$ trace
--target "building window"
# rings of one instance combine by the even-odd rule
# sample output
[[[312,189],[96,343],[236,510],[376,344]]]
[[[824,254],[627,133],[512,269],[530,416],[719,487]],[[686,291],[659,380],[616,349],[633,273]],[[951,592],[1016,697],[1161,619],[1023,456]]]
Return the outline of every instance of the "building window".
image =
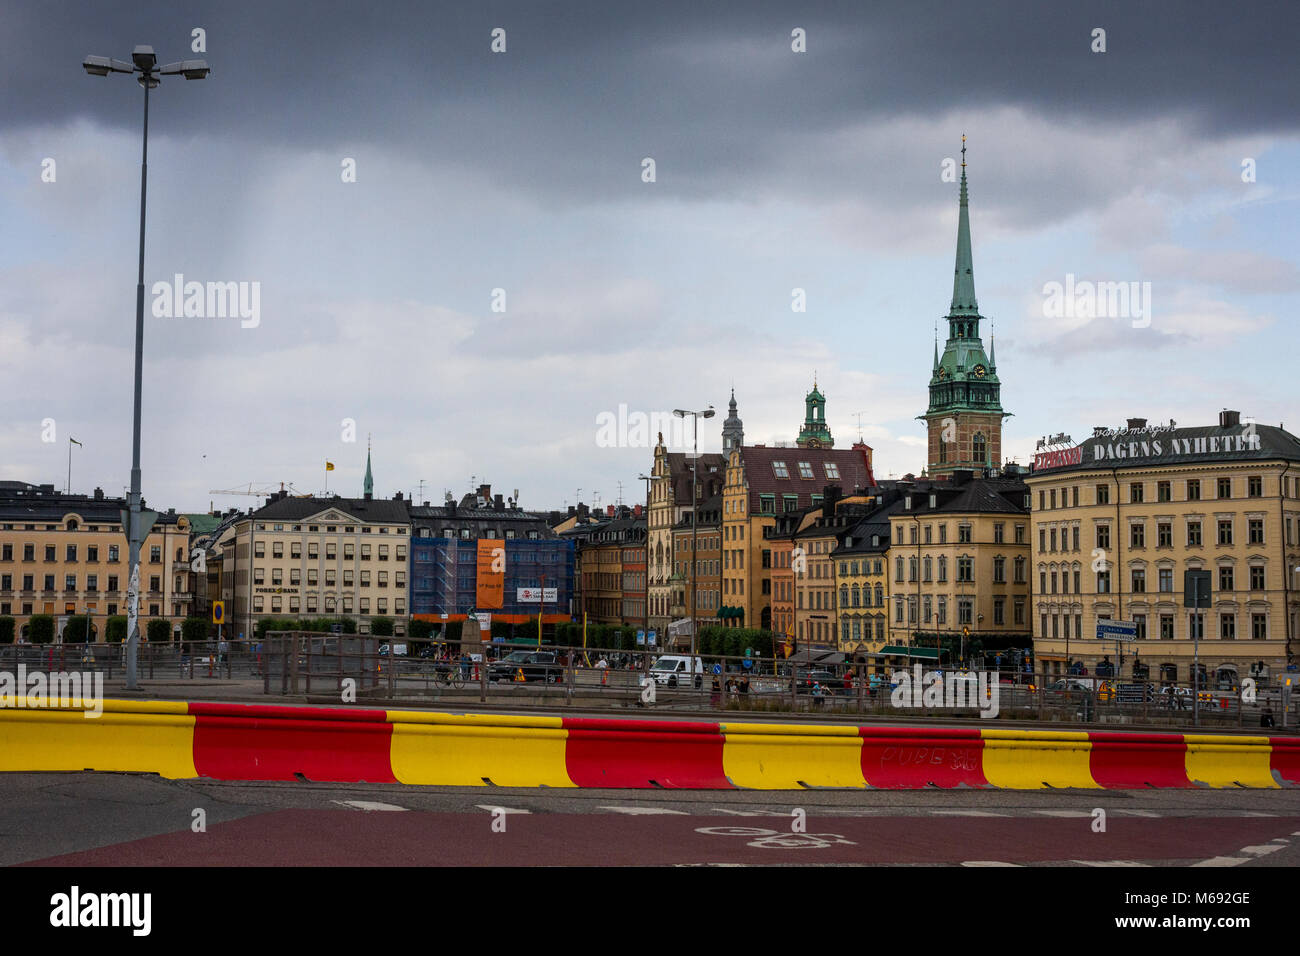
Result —
[[[150,563],[161,563],[162,559],[161,552],[161,546],[150,546]]]
[[[1145,527],[1143,523],[1135,523],[1130,526],[1130,546],[1133,548],[1145,548]]]
[[[1168,502],[1172,500],[1171,493],[1171,481],[1159,481],[1157,484],[1157,500],[1160,502]]]
[[[1174,619],[1172,615],[1161,615],[1160,620],[1160,640],[1172,640],[1174,637]]]
[[[282,559],[284,554],[284,548],[282,542],[277,541],[272,543],[272,557],[278,559]]]
[[[1263,640],[1267,639],[1267,617],[1263,614],[1252,614],[1252,639],[1257,640]]]
[[[1218,531],[1218,544],[1223,545],[1232,545],[1232,522],[1230,518],[1223,520],[1219,520],[1217,525]]]
[[[1262,497],[1262,476],[1250,476],[1248,479],[1248,497]]]
[[[1100,525],[1096,527],[1096,547],[1106,550],[1110,549],[1110,529],[1108,525]]]
[[[254,556],[260,559],[265,557],[265,543],[260,541],[255,543],[254,548]]]
[[[1250,544],[1255,545],[1260,545],[1264,544],[1264,523],[1262,519],[1250,519],[1248,525],[1248,539]]]
[[[295,560],[300,560],[302,556],[302,547],[300,542],[295,542],[290,544],[290,557]]]
[[[1160,592],[1165,593],[1172,593],[1174,589],[1173,586],[1173,569],[1169,568],[1162,568],[1158,570],[1158,587]]]
[[[1132,593],[1145,593],[1145,569],[1133,569],[1131,575]]]
[[[1004,523],[994,523],[994,543],[1000,544],[1004,542]]]
[[[1250,590],[1265,590],[1265,567],[1256,565],[1249,568]]]
[[[772,466],[775,477],[779,479],[789,479],[788,468],[785,461],[773,461]]]
[[[1019,556],[1014,559],[1014,583],[1023,585],[1026,581],[1026,569],[1027,565],[1026,560],[1023,556]]]
[[[1217,497],[1221,499],[1231,498],[1231,478],[1220,477],[1217,481]]]
[[[1187,500],[1191,501],[1196,500],[1200,500],[1201,496],[1200,491],[1200,479],[1188,479],[1186,488],[1187,492]]]
[[[944,583],[947,581],[947,557],[941,555],[938,560],[938,583]]]
[[[1230,592],[1234,590],[1234,581],[1233,568],[1230,566],[1219,567],[1219,590]]]
[[[968,556],[962,556],[957,559],[957,581],[968,583],[973,582],[973,559]]]
[[[959,597],[957,601],[958,619],[957,623],[960,625],[970,625],[973,621],[973,599],[966,597]]]
[[[1017,524],[1015,527],[1015,543],[1021,545],[1026,544],[1026,525],[1022,524]]]
[[[810,463],[805,461],[799,461],[798,466],[800,477],[803,479],[813,479],[814,477],[813,471]]]
[[[1172,547],[1172,525],[1168,522],[1160,522],[1157,526],[1157,547],[1165,548]]]
[[[947,525],[941,523],[939,526],[939,543],[943,544],[947,543]]]
[[[1111,593],[1110,582],[1110,571],[1097,571],[1097,593],[1102,594]]]
[[[1144,486],[1141,482],[1135,482],[1130,484],[1130,503],[1143,503]]]
[[[995,626],[1005,626],[1005,598],[1000,596],[994,598],[993,605],[993,622]]]
[[[1096,504],[1103,505],[1109,503],[1109,485],[1103,484],[1099,484],[1095,486]]]
[[[1189,615],[1189,631],[1188,638],[1195,640],[1204,640],[1204,615],[1198,612],[1194,612]]]
[[[1134,614],[1133,618],[1136,628],[1136,638],[1139,640],[1145,640],[1147,636],[1146,631],[1146,614]]]
[[[1187,543],[1189,547],[1199,547],[1202,543],[1202,530],[1200,521],[1189,521],[1188,526],[1188,541]]]
[[[993,562],[993,579],[994,583],[1005,583],[1005,558],[999,555],[994,557]]]
[[[1235,640],[1236,636],[1235,629],[1235,614],[1220,614],[1220,639],[1225,640]]]
[[[971,526],[966,524],[962,524],[958,526],[958,543],[971,543]]]

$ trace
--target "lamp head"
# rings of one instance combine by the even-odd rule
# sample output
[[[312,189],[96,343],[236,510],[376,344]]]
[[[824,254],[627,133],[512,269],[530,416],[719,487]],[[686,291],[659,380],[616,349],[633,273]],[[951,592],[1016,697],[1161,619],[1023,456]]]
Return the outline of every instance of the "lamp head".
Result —
[[[132,59],[137,69],[143,72],[147,73],[152,71],[156,65],[157,59],[152,47],[147,45],[139,45],[134,48],[132,55]]]

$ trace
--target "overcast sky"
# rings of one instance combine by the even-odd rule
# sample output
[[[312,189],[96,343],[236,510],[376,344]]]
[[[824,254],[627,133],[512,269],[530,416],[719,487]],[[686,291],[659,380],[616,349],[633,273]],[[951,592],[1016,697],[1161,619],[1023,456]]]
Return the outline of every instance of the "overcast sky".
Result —
[[[213,73],[200,83],[167,77],[150,98],[143,471],[148,504],[190,511],[258,503],[209,491],[284,481],[303,491],[328,489],[359,495],[370,434],[377,494],[468,492],[473,477],[535,509],[589,501],[642,501],[650,447],[601,447],[598,416],[718,407],[700,431],[701,451],[714,451],[733,384],[749,443],[793,440],[815,373],[838,446],[862,436],[874,447],[877,478],[920,471],[934,330],[949,308],[958,188],[941,175],[966,134],[976,286],[986,340],[995,331],[1007,457],[1028,462],[1038,436],[1140,418],[1208,425],[1224,406],[1297,432],[1295,303],[1300,292],[1300,78],[1297,3],[553,3],[66,3],[3,0],[0,4],[0,218],[1,478],[65,485],[69,436],[75,438],[72,489],[122,494],[129,479],[142,90],[129,76],[87,77],[79,64],[88,53],[128,59],[134,44],[151,43],[162,62],[205,56]],[[256,328],[235,318],[154,317],[153,282],[257,282],[261,304]],[[1074,280],[1151,283],[1150,320],[1048,316],[1043,286]],[[791,311],[794,288],[806,291],[806,313]],[[191,52],[193,29],[205,30],[206,52]],[[491,51],[493,29],[505,29],[505,53]],[[794,29],[806,31],[806,53],[791,50]]]

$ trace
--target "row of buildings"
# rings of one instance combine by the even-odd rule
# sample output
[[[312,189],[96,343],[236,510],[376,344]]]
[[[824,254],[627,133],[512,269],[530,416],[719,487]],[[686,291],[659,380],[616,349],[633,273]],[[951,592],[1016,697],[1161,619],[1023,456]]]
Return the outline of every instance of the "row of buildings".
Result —
[[[694,630],[707,625],[769,628],[792,646],[857,657],[884,666],[916,659],[1027,658],[1051,673],[1109,662],[1168,680],[1190,680],[1194,661],[1225,679],[1292,667],[1300,610],[1300,440],[1280,426],[1256,425],[1225,409],[1214,423],[1188,427],[1130,418],[1122,428],[1096,426],[1083,442],[1058,434],[1027,467],[1003,462],[1001,385],[992,341],[984,348],[974,282],[966,174],[963,162],[953,287],[945,343],[935,342],[928,387],[926,460],[919,476],[877,480],[870,447],[861,441],[838,449],[826,419],[826,397],[814,381],[792,442],[747,445],[734,389],[721,430],[721,452],[692,455],[668,450],[660,435],[645,483],[645,504],[593,512],[580,503],[561,513],[526,512],[487,487],[442,505],[374,497],[369,456],[362,498],[276,496],[250,513],[160,515],[143,550],[141,615],[175,622],[223,600],[232,633],[251,634],[259,618],[353,615],[364,632],[374,617],[392,617],[400,635],[414,619],[452,625],[471,614],[509,623],[585,620],[654,630],[660,647],[688,647]],[[0,615],[119,613],[126,599],[120,500],[55,493],[53,487],[0,483]],[[1132,623],[1137,638],[1126,647],[1097,639],[1098,623]]]

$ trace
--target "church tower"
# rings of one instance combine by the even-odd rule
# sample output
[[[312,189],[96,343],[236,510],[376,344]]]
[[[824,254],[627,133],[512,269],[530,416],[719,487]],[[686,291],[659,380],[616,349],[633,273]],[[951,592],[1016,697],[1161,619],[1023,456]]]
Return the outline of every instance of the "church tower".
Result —
[[[980,470],[1001,465],[1001,433],[1003,419],[1010,414],[1002,410],[993,344],[986,355],[980,333],[981,320],[974,287],[965,156],[966,148],[963,136],[957,244],[953,293],[948,316],[948,336],[941,355],[936,341],[929,391],[929,406],[924,416],[928,429],[928,471],[930,478],[945,478],[958,469]]]
[[[797,446],[803,448],[833,448],[834,442],[825,419],[825,397],[819,392],[815,378],[813,390],[805,397],[806,411],[805,421],[801,427],[796,442]]]
[[[723,421],[722,434],[723,455],[729,457],[731,450],[743,447],[743,421],[738,417],[737,406],[733,387],[729,404],[729,416]]]

